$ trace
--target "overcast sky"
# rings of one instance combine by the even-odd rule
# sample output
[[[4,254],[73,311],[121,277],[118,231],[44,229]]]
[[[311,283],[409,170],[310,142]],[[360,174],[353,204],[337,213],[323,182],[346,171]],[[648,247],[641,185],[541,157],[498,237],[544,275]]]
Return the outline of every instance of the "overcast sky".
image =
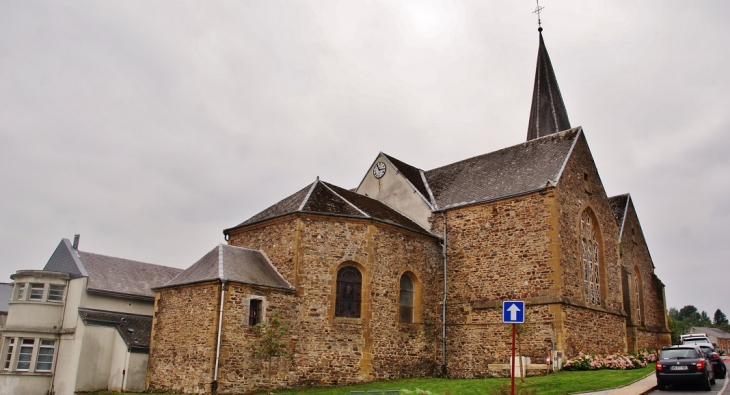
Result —
[[[19,269],[41,269],[60,240],[81,233],[80,250],[182,268],[186,268],[223,240],[222,232],[314,181],[316,177],[350,189],[357,185],[380,150],[426,170],[525,141],[538,43],[535,1],[324,1],[3,1],[0,9],[0,282]],[[542,1],[545,39],[573,127],[583,126],[608,195],[631,193],[659,276],[665,284],[668,308],[692,304],[712,315],[717,307],[730,314],[728,290],[730,251],[730,100],[728,20],[730,1]]]

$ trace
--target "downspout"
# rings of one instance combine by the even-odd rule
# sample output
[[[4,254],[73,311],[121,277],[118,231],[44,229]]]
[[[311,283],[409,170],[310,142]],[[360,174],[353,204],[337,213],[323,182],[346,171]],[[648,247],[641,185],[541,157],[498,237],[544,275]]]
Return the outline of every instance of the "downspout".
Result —
[[[218,381],[217,383],[219,362],[221,341],[222,319],[224,300],[224,296],[226,288],[226,282],[224,279],[221,283],[221,299],[220,297],[218,324],[216,350],[214,370],[214,375],[211,392],[215,393],[217,390]]]
[[[442,247],[443,269],[443,288],[442,311],[442,374],[445,378],[447,373],[446,368],[446,314],[447,292],[447,232],[445,212],[442,212],[443,224],[443,238]]]

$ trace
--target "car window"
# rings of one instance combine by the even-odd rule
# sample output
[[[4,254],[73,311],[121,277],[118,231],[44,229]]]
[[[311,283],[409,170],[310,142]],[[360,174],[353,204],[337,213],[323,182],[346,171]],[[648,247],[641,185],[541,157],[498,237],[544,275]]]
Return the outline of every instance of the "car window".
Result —
[[[680,359],[693,358],[697,358],[697,350],[689,348],[678,348],[674,349],[670,349],[662,350],[660,354],[660,359]]]

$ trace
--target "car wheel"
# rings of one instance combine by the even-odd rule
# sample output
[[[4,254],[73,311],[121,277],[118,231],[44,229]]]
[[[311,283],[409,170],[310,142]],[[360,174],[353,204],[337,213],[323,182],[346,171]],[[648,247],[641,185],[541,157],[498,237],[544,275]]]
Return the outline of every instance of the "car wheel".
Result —
[[[666,384],[660,381],[657,381],[657,389],[661,391],[664,391],[666,388]]]
[[[707,376],[706,374],[705,377],[703,381],[702,389],[705,391],[711,391],[711,385],[708,374]]]
[[[716,384],[716,380],[714,376],[713,377],[710,381],[710,383],[711,385],[715,385]]]

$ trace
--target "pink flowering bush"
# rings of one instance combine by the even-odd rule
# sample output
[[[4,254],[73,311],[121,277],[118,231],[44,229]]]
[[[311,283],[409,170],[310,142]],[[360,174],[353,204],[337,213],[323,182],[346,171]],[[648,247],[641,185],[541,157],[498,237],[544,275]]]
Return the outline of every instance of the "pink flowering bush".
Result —
[[[604,355],[580,352],[576,357],[567,360],[563,367],[564,370],[572,370],[576,371],[581,370],[616,369],[632,369],[644,367],[648,364],[657,360],[657,355],[654,350],[644,349],[637,352],[633,352],[626,354],[612,354]]]

